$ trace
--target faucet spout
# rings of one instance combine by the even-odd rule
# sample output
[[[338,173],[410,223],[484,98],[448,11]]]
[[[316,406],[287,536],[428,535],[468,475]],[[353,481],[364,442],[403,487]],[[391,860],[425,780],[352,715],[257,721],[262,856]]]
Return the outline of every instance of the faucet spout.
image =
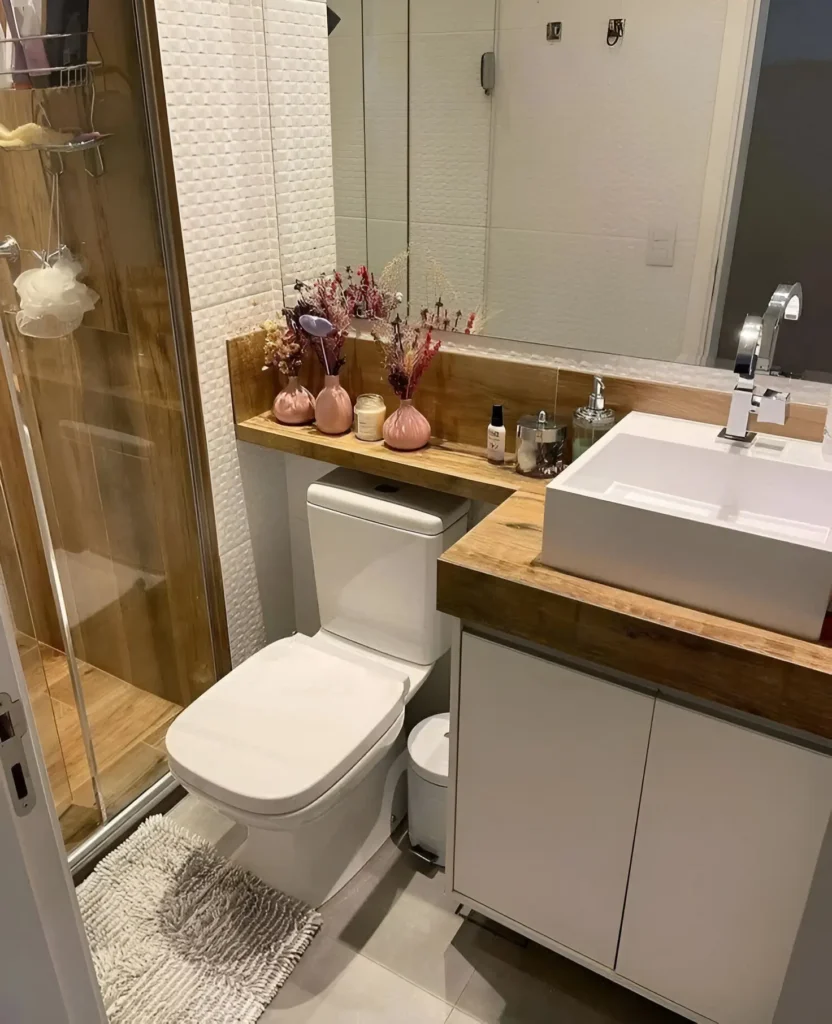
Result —
[[[727,425],[720,433],[720,437],[734,442],[751,443],[756,435],[748,430],[749,418],[754,415],[759,423],[784,424],[789,413],[790,393],[768,389],[762,391],[755,387],[755,376],[758,369],[766,373],[771,369],[782,319],[799,320],[803,306],[803,291],[800,282],[790,285],[780,285],[774,293],[763,317],[747,316],[740,334],[734,370],[739,378],[732,394]]]
[[[803,307],[803,293],[802,286],[799,282],[791,285],[780,284],[774,292],[767,309],[762,318],[762,333],[759,357],[759,369],[763,372],[769,372],[773,366],[780,326],[784,318],[791,321],[799,321]]]

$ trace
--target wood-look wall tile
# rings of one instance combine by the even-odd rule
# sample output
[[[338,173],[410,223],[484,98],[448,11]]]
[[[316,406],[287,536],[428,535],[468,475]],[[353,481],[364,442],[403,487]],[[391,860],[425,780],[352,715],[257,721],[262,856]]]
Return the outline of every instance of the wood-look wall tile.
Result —
[[[727,422],[730,400],[730,393],[604,375],[606,404],[622,416],[632,410],[722,425]],[[793,403],[785,426],[752,422],[752,430],[811,441],[821,441],[825,414],[824,408]],[[569,420],[576,409],[587,404],[593,381],[593,374],[570,370],[561,370],[558,379],[557,411],[559,416]],[[788,390],[788,380],[783,380],[783,390]]]

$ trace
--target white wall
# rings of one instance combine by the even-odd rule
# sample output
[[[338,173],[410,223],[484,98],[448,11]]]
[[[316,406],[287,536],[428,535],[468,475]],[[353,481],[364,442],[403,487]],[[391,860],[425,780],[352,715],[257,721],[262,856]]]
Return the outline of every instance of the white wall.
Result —
[[[272,545],[268,558],[282,559],[269,578],[254,549],[250,518],[259,550],[264,550],[263,523],[270,514],[277,525],[288,512],[281,496],[282,461],[276,455],[266,462],[239,459],[234,430],[225,341],[251,328],[283,305],[283,282],[293,284],[296,277],[330,271],[335,265],[335,251],[326,16],[323,0],[204,0],[196,6],[187,0],[159,0],[156,4],[164,79],[189,284],[232,657],[235,664],[250,656],[291,619],[286,596],[276,591],[272,580],[292,578],[286,546]],[[244,490],[246,464],[275,475],[265,487],[261,480]]]
[[[680,352],[689,296],[728,0],[675,0],[670,4],[645,0],[618,0],[611,6],[598,0],[505,0],[500,5],[497,54],[487,291],[491,335],[574,347],[673,360]],[[677,228],[675,266],[646,266],[646,239],[651,225]],[[626,17],[625,37],[615,48],[606,46],[606,25],[610,16]],[[545,25],[550,18],[563,21],[562,41],[546,42]]]
[[[668,360],[681,357],[691,292],[706,170],[728,11],[745,11],[749,0],[616,0],[612,7],[596,0],[412,0],[410,7],[410,85],[409,228],[402,210],[407,168],[401,165],[407,22],[397,1],[365,0],[365,73],[367,202],[370,266],[376,270],[410,238],[412,300],[418,308],[424,300],[425,256],[429,253],[441,263],[463,307],[487,307],[489,336]],[[647,238],[651,227],[676,229],[674,266],[647,266]],[[481,53],[496,48],[497,86],[491,99],[479,87]],[[615,47],[606,46],[606,26],[610,15],[627,19],[625,38]],[[551,43],[545,39],[548,20],[563,22],[563,40]]]

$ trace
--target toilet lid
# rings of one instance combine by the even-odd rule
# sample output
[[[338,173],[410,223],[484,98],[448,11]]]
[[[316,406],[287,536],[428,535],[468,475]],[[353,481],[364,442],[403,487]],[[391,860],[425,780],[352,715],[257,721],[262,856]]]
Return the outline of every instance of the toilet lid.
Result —
[[[403,712],[408,683],[406,674],[354,658],[349,661],[317,648],[313,639],[298,635],[273,643],[236,668],[180,714],[170,728],[165,741],[173,773],[203,793],[238,808],[265,815],[278,815],[300,810],[324,794],[366,755]]]

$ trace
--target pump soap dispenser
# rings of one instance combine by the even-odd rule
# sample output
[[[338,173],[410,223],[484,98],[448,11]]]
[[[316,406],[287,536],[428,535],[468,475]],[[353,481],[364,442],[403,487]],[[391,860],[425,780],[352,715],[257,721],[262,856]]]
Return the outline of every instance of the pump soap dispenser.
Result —
[[[616,416],[614,411],[606,407],[604,395],[605,387],[602,377],[595,375],[592,390],[587,405],[576,410],[573,417],[572,461],[573,462],[615,425]]]

